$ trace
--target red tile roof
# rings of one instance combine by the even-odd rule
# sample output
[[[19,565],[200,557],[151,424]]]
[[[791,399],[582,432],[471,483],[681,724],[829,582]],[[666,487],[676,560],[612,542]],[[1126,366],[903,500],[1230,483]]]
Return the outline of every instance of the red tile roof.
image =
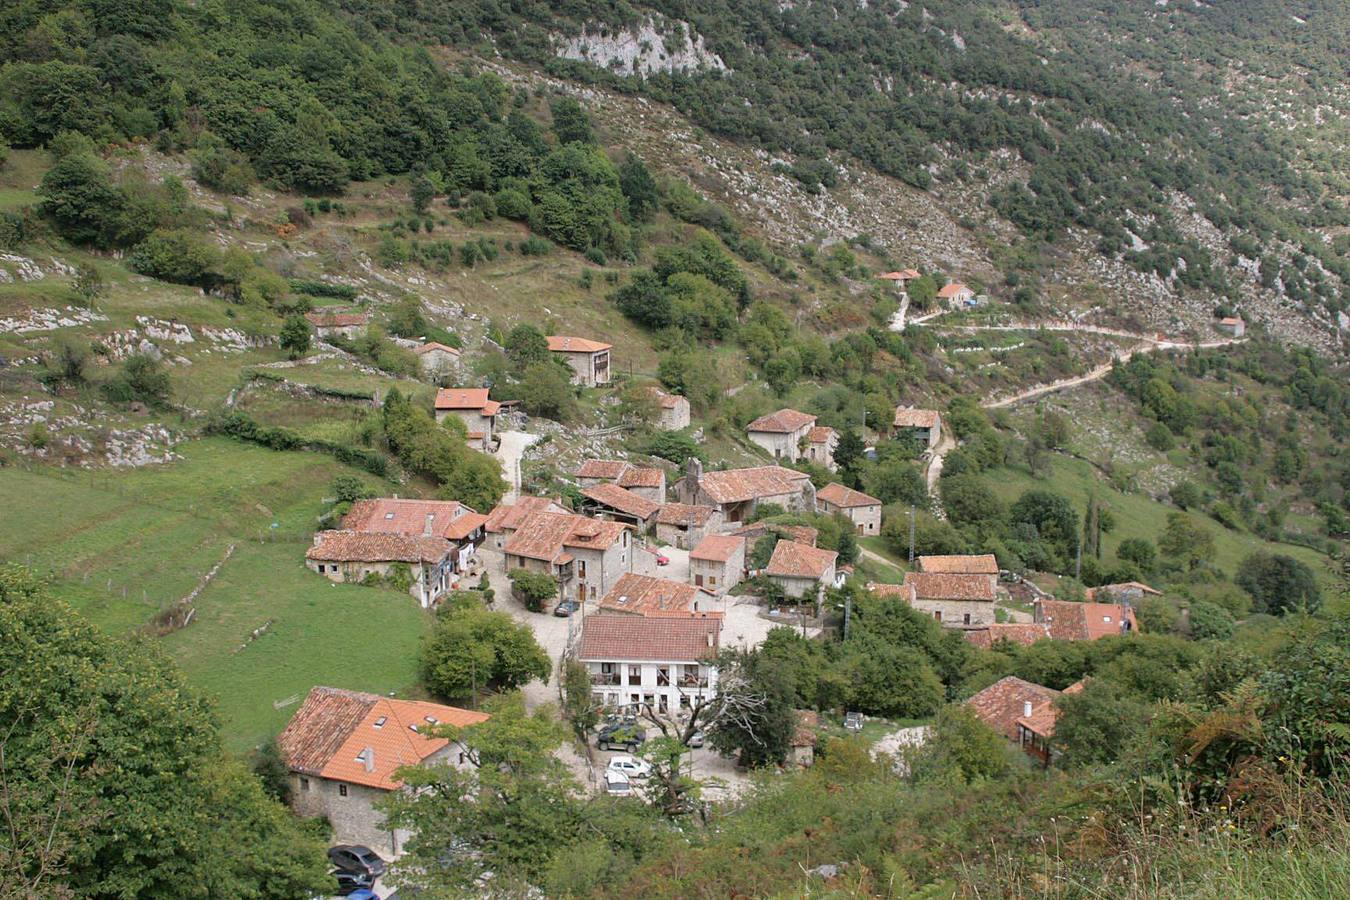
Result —
[[[807,436],[810,443],[817,444],[827,443],[837,435],[836,429],[826,426],[815,426],[809,431]]]
[[[451,552],[452,547],[448,541],[440,537],[407,536],[398,534],[331,530],[315,533],[315,544],[306,551],[306,559],[331,562],[365,562],[372,563],[395,562],[438,564]]]
[[[976,555],[922,555],[917,557],[917,570],[923,573],[946,574],[998,575],[999,571],[997,560],[994,554]]]
[[[672,409],[677,407],[681,401],[687,402],[686,398],[680,395],[672,394],[663,391],[655,387],[651,387],[650,390],[661,407],[665,409]]]
[[[449,353],[455,356],[461,356],[461,350],[439,342],[429,341],[422,344],[416,348],[414,352],[419,355],[438,350]]]
[[[1090,600],[1095,600],[1100,596],[1104,598],[1118,594],[1129,594],[1136,593],[1141,595],[1145,594],[1161,596],[1162,592],[1157,590],[1146,584],[1135,581],[1103,585],[1085,590],[1085,596]]]
[[[759,418],[750,423],[747,427],[747,432],[793,433],[806,426],[814,424],[818,417],[789,408],[785,408]]]
[[[972,644],[987,649],[991,648],[994,642],[1001,640],[1008,640],[1027,647],[1041,639],[1046,639],[1051,636],[1048,628],[1045,624],[1025,623],[997,623],[964,632],[965,639]]]
[[[691,612],[701,589],[689,584],[633,573],[624,573],[614,586],[600,601],[599,608],[601,612],[615,612],[642,615],[676,612]]]
[[[632,492],[613,483],[604,482],[581,489],[582,495],[602,505],[645,521],[656,515],[660,508],[660,504]]]
[[[584,661],[661,661],[690,663],[715,657],[719,646],[722,623],[721,617],[696,617],[684,618],[593,615],[583,618],[581,643],[577,658]]]
[[[841,508],[850,508],[882,505],[880,500],[864,493],[847,487],[839,483],[831,483],[817,492],[817,500]]]
[[[702,475],[698,487],[718,504],[735,503],[757,498],[792,494],[801,490],[803,483],[810,480],[805,473],[773,465],[707,472]]]
[[[538,512],[547,512],[564,513],[568,511],[557,501],[544,497],[525,496],[520,498],[513,504],[500,503],[491,510],[484,525],[486,532],[496,532],[516,529],[528,517]]]
[[[539,512],[531,515],[522,522],[504,546],[503,553],[561,564],[565,547],[603,550],[614,544],[626,530],[626,526],[616,522],[606,522],[566,513]]]
[[[482,415],[489,416],[497,415],[501,404],[488,398],[489,389],[484,388],[440,388],[435,399],[435,408],[439,410],[480,410]]]
[[[987,576],[937,573],[908,572],[905,577],[904,583],[913,587],[916,599],[985,601],[990,602],[995,601],[995,591]]]
[[[825,550],[788,540],[781,540],[775,545],[773,553],[765,571],[770,576],[819,579],[828,574],[838,558],[837,552]]]
[[[1048,625],[1052,638],[1064,640],[1095,640],[1105,636],[1122,634],[1121,627],[1122,619],[1127,619],[1132,632],[1138,628],[1133,609],[1120,604],[1102,603],[1081,603],[1046,599],[1036,601],[1037,619]]]
[[[912,586],[908,584],[895,584],[868,582],[865,589],[879,598],[897,597],[907,602],[912,602],[914,593]]]
[[[981,720],[1006,738],[1017,740],[1017,720],[1026,715],[1026,704],[1031,703],[1033,712],[1041,705],[1049,702],[1059,695],[1057,691],[1012,676],[1008,676],[976,694],[965,702]]]
[[[554,352],[575,353],[593,353],[611,349],[611,344],[596,341],[579,337],[550,335],[546,337],[549,350]]]
[[[368,313],[347,313],[337,312],[333,313],[315,312],[307,312],[304,317],[315,327],[343,327],[368,325],[370,318]]]
[[[912,280],[921,277],[919,272],[914,269],[910,268],[899,271],[886,273],[876,276],[880,279],[891,280]]]
[[[343,529],[368,533],[388,533],[415,536],[431,535],[459,541],[486,522],[486,517],[457,501],[444,501],[386,498],[356,500],[343,520]]]
[[[705,525],[715,511],[715,507],[678,503],[665,503],[658,512],[656,521],[661,524],[665,524],[692,527],[699,527]]]
[[[733,535],[706,535],[690,553],[690,560],[696,559],[724,563],[730,560],[737,553],[742,551],[746,543],[745,538]]]
[[[893,426],[899,428],[925,428],[930,429],[938,425],[941,416],[934,410],[918,409],[903,407],[898,407],[895,412]]]
[[[960,293],[971,291],[964,283],[952,282],[939,289],[937,293],[938,298],[948,299]]]
[[[447,738],[425,736],[422,731],[437,724],[465,727],[488,720],[488,714],[429,702],[395,699],[372,694],[326,687],[314,687],[277,740],[283,760],[292,771],[392,791],[400,785],[393,777],[398,767],[418,764],[449,745]]]
[[[641,487],[650,488],[660,488],[664,482],[664,471],[660,468],[639,466],[620,460],[587,459],[575,472],[576,478],[612,481],[625,488]]]

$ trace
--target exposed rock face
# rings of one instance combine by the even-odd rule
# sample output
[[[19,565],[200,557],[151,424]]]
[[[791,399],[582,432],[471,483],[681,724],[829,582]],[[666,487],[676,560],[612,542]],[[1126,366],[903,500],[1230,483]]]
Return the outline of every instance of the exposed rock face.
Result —
[[[676,20],[665,20],[661,22],[667,34],[658,31],[658,23],[651,17],[638,26],[612,32],[603,25],[595,32],[572,37],[560,37],[556,52],[561,58],[585,61],[624,75],[709,69],[725,71],[727,67],[720,57],[706,48],[703,36],[698,34],[686,23]]]

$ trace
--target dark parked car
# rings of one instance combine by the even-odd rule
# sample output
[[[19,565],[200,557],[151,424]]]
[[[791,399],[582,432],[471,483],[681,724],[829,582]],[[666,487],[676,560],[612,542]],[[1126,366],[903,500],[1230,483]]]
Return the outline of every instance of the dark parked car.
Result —
[[[328,858],[331,864],[342,871],[368,874],[372,880],[384,874],[386,870],[386,864],[374,851],[367,847],[358,845],[338,845],[329,849]]]
[[[568,617],[581,608],[575,600],[565,599],[558,603],[554,610],[554,615],[560,617]]]
[[[616,723],[604,726],[600,731],[597,740],[597,747],[601,749],[610,750],[618,748],[627,750],[631,753],[636,751],[645,741],[646,737],[643,729],[635,724]]]
[[[336,894],[340,896],[359,896],[358,892],[371,890],[375,881],[375,877],[367,873],[349,871],[338,869],[331,873],[337,883]]]

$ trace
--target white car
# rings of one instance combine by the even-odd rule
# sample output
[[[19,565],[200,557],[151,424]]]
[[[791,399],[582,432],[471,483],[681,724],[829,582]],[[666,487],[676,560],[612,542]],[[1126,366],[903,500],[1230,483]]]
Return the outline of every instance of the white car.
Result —
[[[611,796],[631,796],[633,792],[629,776],[620,770],[607,770],[604,779],[604,791]]]
[[[620,755],[612,758],[608,763],[607,772],[619,772],[630,778],[644,779],[650,776],[653,767],[647,762],[629,755]]]

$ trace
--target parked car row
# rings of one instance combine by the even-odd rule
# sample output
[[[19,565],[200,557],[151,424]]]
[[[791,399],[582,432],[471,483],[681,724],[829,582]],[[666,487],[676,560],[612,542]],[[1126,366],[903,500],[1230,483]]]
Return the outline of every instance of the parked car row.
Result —
[[[377,900],[378,896],[373,889],[376,880],[387,871],[386,863],[370,848],[358,845],[337,845],[328,850],[328,860],[335,868],[331,873],[337,884],[336,894],[354,900]]]

